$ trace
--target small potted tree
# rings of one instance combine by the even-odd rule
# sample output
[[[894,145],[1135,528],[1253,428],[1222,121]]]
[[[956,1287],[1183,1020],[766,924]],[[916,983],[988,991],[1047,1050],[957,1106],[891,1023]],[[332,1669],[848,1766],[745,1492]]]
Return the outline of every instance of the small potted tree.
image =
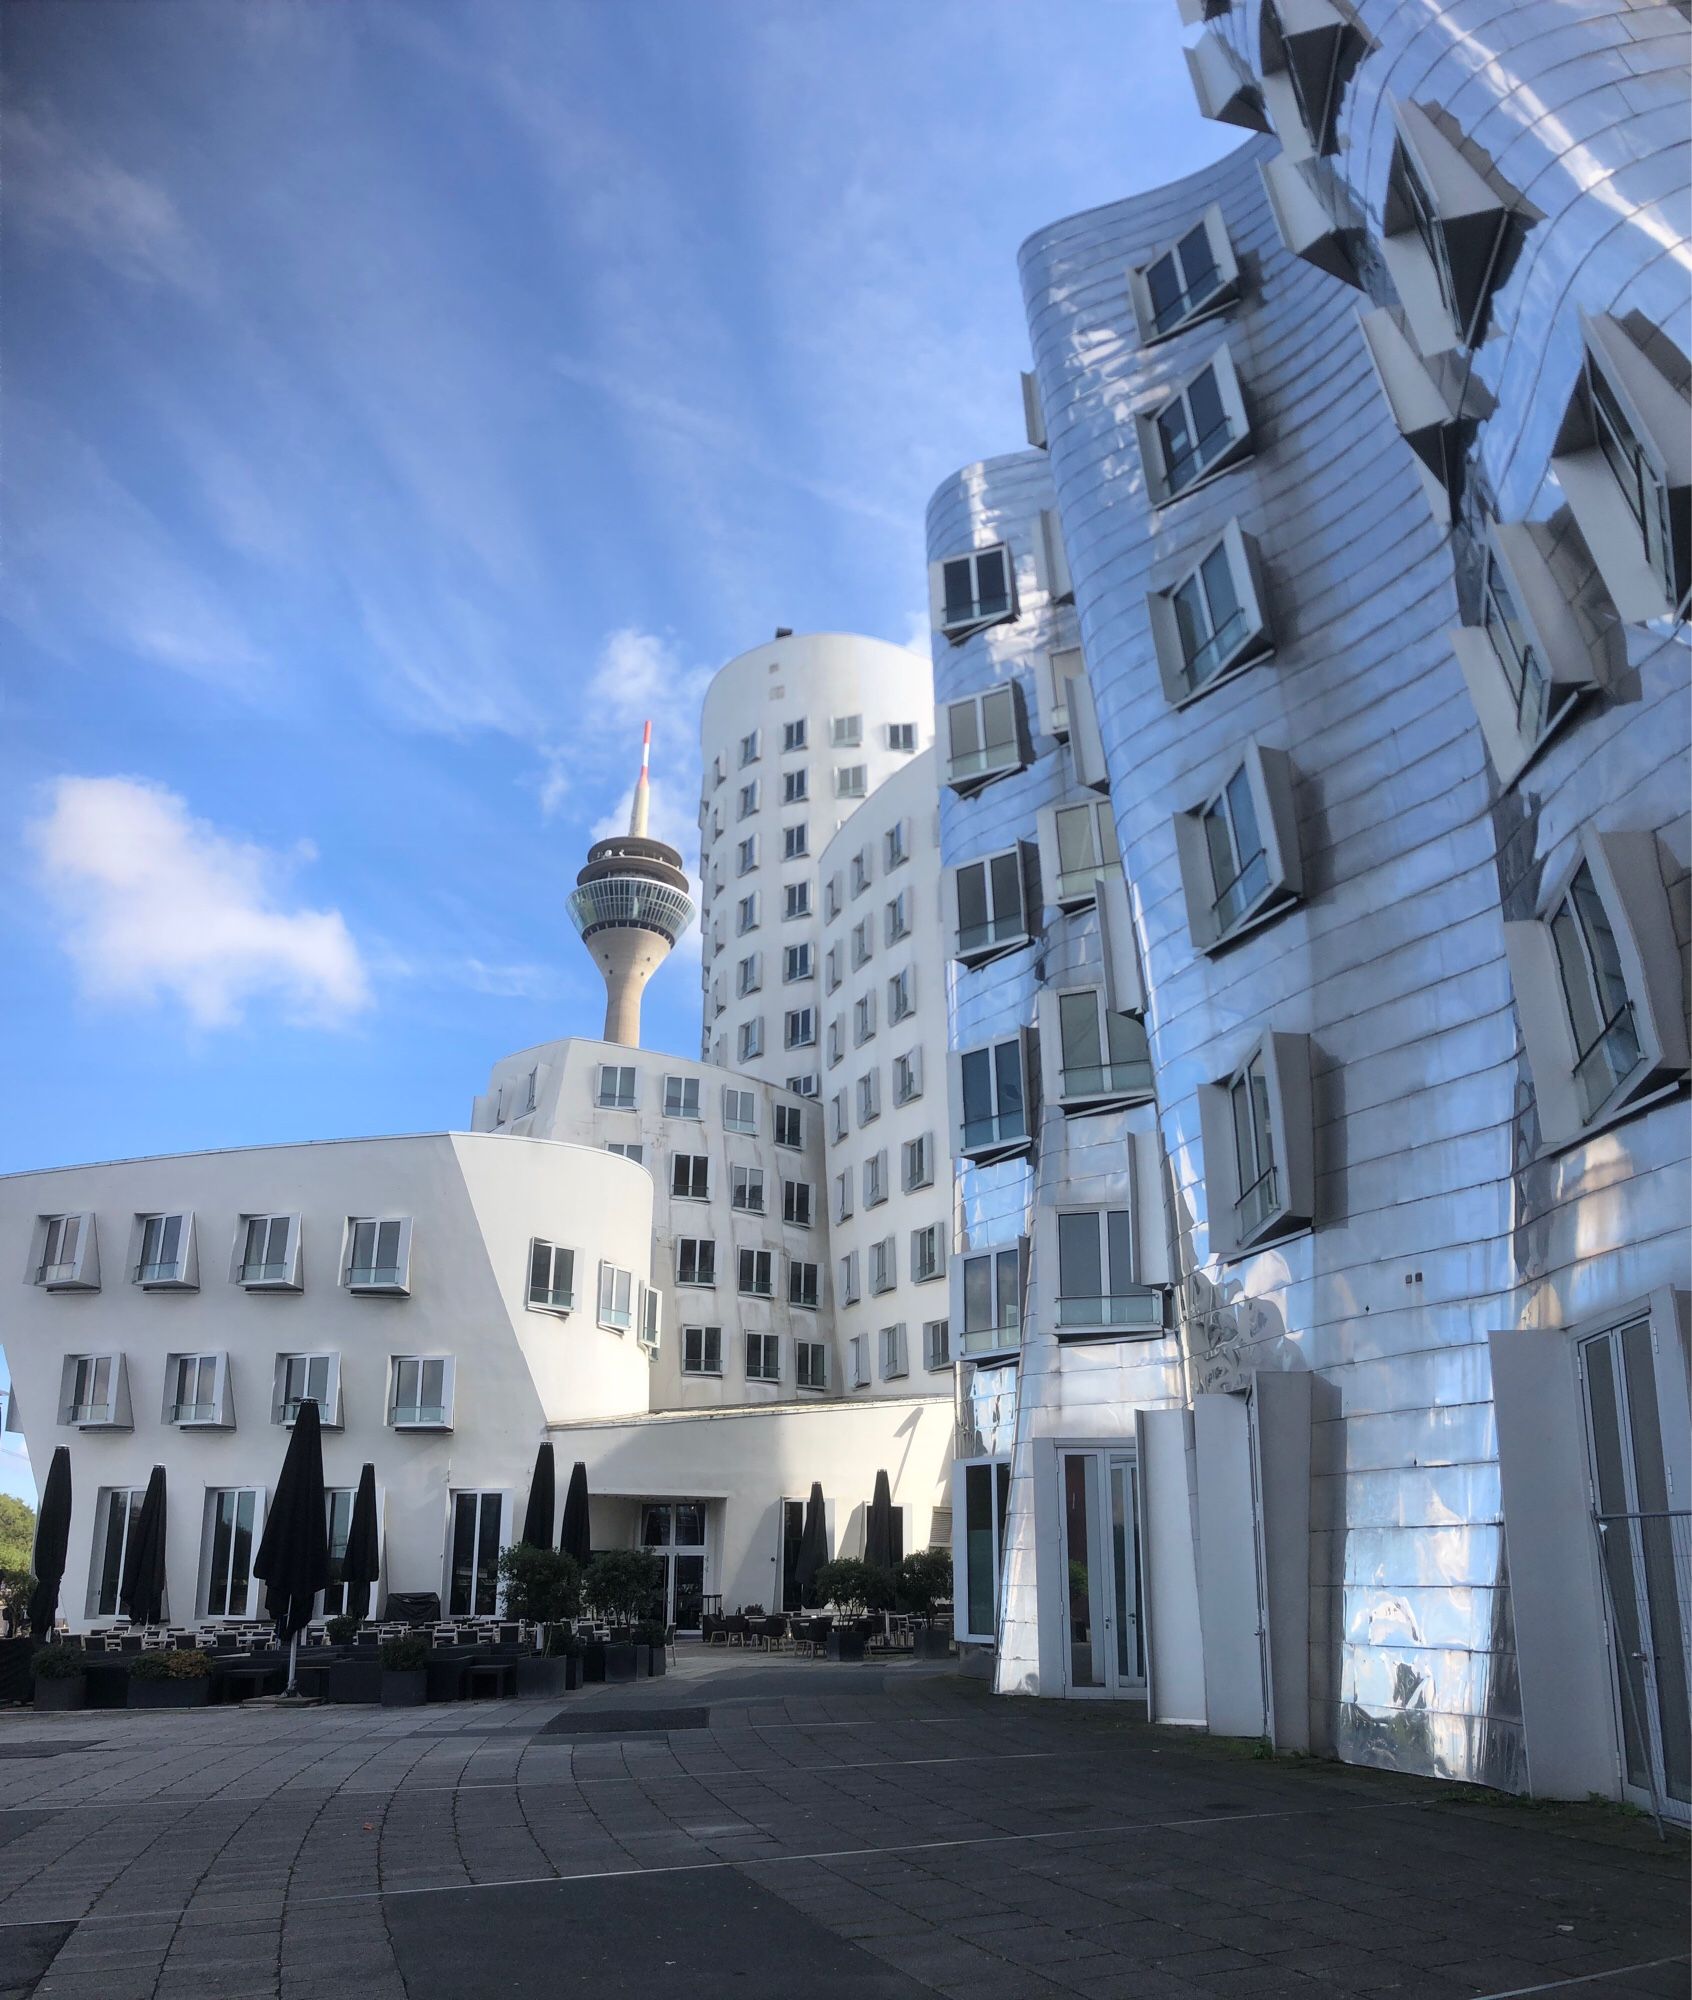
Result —
[[[422,1706],[426,1699],[429,1648],[421,1637],[408,1635],[387,1640],[380,1647],[380,1701],[383,1706]]]
[[[560,1677],[555,1691],[571,1692],[581,1688],[583,1676],[583,1644],[567,1624],[552,1624],[545,1629],[544,1660],[557,1668]]]
[[[637,1671],[649,1677],[665,1674],[667,1670],[667,1658],[664,1626],[659,1622],[647,1620],[636,1626],[634,1636],[637,1654]]]
[[[503,1587],[506,1616],[540,1627],[540,1650],[519,1656],[516,1663],[516,1686],[518,1695],[545,1695],[567,1691],[566,1655],[553,1653],[548,1640],[559,1624],[580,1614],[582,1595],[580,1568],[573,1557],[564,1552],[518,1543],[501,1550],[498,1568]]]
[[[211,1691],[211,1656],[195,1647],[182,1649],[144,1652],[132,1660],[128,1677],[127,1704],[132,1709],[182,1708],[206,1705]]]
[[[839,1558],[819,1568],[816,1581],[817,1594],[835,1610],[837,1622],[829,1637],[829,1657],[844,1662],[861,1661],[865,1656],[866,1634],[861,1623],[869,1610],[889,1608],[893,1599],[889,1575],[857,1558]]]
[[[582,1584],[587,1602],[621,1634],[603,1647],[603,1666],[599,1677],[590,1671],[585,1678],[602,1678],[608,1681],[628,1681],[636,1678],[638,1659],[632,1628],[640,1621],[650,1617],[662,1597],[663,1567],[660,1559],[647,1550],[607,1551],[592,1560]]]
[[[953,1573],[951,1554],[943,1548],[931,1548],[913,1552],[902,1559],[895,1573],[896,1608],[922,1619],[921,1656],[932,1660],[950,1657],[953,1636],[945,1623],[935,1624],[936,1607],[951,1600]]]
[[[31,1663],[34,1686],[34,1705],[39,1710],[80,1710],[86,1705],[87,1683],[86,1656],[81,1649],[65,1645],[50,1645],[35,1651]]]

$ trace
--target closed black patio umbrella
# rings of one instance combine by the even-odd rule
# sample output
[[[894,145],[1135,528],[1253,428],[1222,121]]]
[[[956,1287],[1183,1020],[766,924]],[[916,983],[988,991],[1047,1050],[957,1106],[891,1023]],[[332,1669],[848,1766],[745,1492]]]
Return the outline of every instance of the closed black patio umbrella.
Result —
[[[816,1576],[829,1558],[825,1501],[820,1483],[813,1482],[808,1500],[794,1574],[802,1605],[809,1610],[818,1608]]]
[[[894,1565],[892,1504],[888,1476],[885,1470],[879,1470],[876,1476],[872,1500],[866,1517],[864,1561],[873,1567],[890,1571]]]
[[[330,1569],[319,1411],[315,1400],[301,1401],[253,1567],[255,1574],[267,1583],[269,1604],[279,1639],[290,1641],[288,1694],[296,1693],[298,1633],[311,1621],[317,1595],[328,1586]]]
[[[346,1590],[346,1612],[363,1619],[370,1613],[370,1590],[379,1578],[380,1557],[374,1465],[366,1461],[362,1468],[350,1516],[347,1547],[342,1567],[342,1575]]]
[[[559,1540],[559,1547],[563,1553],[571,1555],[584,1570],[592,1558],[589,1501],[586,1466],[578,1460],[573,1466],[566,1494]]]
[[[546,1440],[538,1448],[520,1540],[522,1544],[550,1551],[553,1547],[553,1525],[555,1502],[555,1466],[553,1444]]]
[[[56,1446],[41,1497],[31,1567],[36,1580],[28,1601],[27,1614],[32,1635],[39,1643],[47,1640],[53,1628],[67,1556],[72,1497],[71,1469],[68,1445]]]
[[[119,1610],[136,1625],[155,1625],[162,1622],[166,1579],[166,1471],[162,1465],[153,1466],[143,1500],[127,1540],[120,1577]]]

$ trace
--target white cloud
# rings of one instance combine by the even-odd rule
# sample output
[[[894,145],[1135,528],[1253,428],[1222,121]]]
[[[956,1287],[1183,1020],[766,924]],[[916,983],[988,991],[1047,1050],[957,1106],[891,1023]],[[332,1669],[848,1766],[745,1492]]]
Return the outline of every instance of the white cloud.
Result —
[[[127,777],[65,777],[53,783],[49,810],[26,830],[86,994],[105,1001],[176,999],[203,1028],[235,1025],[250,1001],[273,997],[291,1019],[320,1023],[339,1022],[368,1006],[372,998],[362,957],[339,911],[277,908],[275,884],[312,855],[308,845],[284,855],[230,837],[190,814],[183,799],[162,786]]]
[[[630,626],[614,630],[605,641],[588,686],[588,713],[598,728],[607,723],[630,732],[647,719],[685,727],[686,755],[693,752],[699,705],[713,670],[707,666],[685,667],[671,640]],[[639,737],[631,735],[629,751],[631,767],[638,759]]]

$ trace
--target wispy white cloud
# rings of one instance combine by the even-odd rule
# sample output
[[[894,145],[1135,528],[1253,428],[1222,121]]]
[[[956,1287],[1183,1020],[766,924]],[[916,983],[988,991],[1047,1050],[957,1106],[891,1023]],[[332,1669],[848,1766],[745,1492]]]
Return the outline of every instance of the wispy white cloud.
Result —
[[[109,1003],[177,1000],[195,1024],[208,1029],[236,1025],[251,1002],[273,999],[292,1020],[320,1024],[341,1023],[370,1006],[372,997],[362,957],[339,911],[280,907],[276,887],[315,855],[307,843],[286,855],[235,839],[191,815],[183,798],[163,787],[136,778],[63,776],[52,785],[48,808],[26,831],[86,996]]]

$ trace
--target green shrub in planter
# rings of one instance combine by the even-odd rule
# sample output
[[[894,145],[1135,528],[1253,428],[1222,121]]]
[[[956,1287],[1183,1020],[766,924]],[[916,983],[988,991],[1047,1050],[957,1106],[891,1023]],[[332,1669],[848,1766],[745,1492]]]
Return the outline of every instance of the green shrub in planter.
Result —
[[[931,1622],[936,1603],[950,1600],[953,1588],[953,1567],[950,1552],[942,1548],[929,1548],[906,1555],[895,1570],[896,1608]]]
[[[506,1617],[541,1624],[579,1616],[582,1600],[581,1569],[573,1557],[562,1551],[537,1548],[519,1542],[502,1550],[497,1564],[503,1588]]]
[[[133,1660],[130,1671],[131,1680],[154,1681],[188,1681],[208,1679],[211,1672],[211,1659],[204,1651],[189,1649],[144,1652]]]
[[[582,1644],[575,1632],[565,1625],[555,1624],[547,1626],[544,1651],[546,1657],[580,1658],[582,1651]]]
[[[131,1660],[126,1693],[129,1708],[181,1708],[206,1705],[210,1698],[211,1658],[196,1649],[145,1652]]]
[[[422,1705],[427,1698],[427,1671],[431,1652],[426,1642],[418,1636],[405,1636],[384,1641],[379,1650],[381,1670],[381,1702],[383,1706],[403,1706]]]
[[[326,1620],[326,1632],[329,1642],[336,1645],[346,1645],[353,1643],[362,1622],[355,1614],[339,1614]]]
[[[628,1625],[650,1617],[661,1602],[664,1580],[663,1562],[648,1550],[607,1551],[593,1559],[583,1579],[583,1596],[591,1606],[614,1625]]]
[[[426,1669],[429,1658],[429,1647],[421,1637],[405,1636],[390,1639],[382,1643],[378,1653],[384,1672],[421,1672]]]
[[[86,1656],[82,1649],[59,1645],[51,1645],[34,1652],[30,1668],[36,1680],[68,1680],[86,1676]]]
[[[892,1609],[895,1599],[894,1581],[890,1572],[856,1558],[840,1558],[822,1566],[817,1573],[816,1590],[819,1597],[848,1619],[859,1617],[867,1611]]]

